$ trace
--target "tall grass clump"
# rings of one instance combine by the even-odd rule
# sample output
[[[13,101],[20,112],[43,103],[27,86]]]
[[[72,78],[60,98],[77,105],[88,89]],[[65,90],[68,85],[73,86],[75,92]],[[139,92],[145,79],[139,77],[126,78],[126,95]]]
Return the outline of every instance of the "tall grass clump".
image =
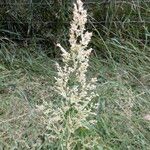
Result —
[[[97,148],[99,138],[94,131],[94,124],[96,121],[96,114],[94,110],[96,110],[96,106],[91,106],[91,100],[97,96],[96,89],[96,83],[97,79],[95,78],[87,79],[87,71],[89,64],[89,56],[92,50],[87,48],[89,42],[90,42],[92,34],[85,29],[85,25],[87,21],[87,11],[83,9],[83,4],[81,0],[77,0],[74,5],[73,16],[73,20],[71,23],[69,43],[70,43],[70,51],[65,50],[60,44],[56,44],[60,49],[62,53],[62,59],[63,63],[62,67],[59,63],[56,63],[57,71],[57,77],[55,77],[56,82],[55,83],[54,88],[58,95],[59,95],[56,101],[46,102],[39,108],[42,108],[44,113],[46,117],[44,119],[46,126],[48,130],[48,137],[52,146],[54,142],[56,149],[65,149],[69,150],[78,149],[87,149],[85,148],[93,149]]]

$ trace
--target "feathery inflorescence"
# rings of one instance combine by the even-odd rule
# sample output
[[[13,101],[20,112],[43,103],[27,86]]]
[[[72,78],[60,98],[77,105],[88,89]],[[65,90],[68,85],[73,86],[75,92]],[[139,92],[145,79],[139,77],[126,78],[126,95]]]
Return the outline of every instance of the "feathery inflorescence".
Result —
[[[56,83],[55,86],[57,93],[64,97],[65,99],[70,101],[71,104],[75,104],[78,108],[81,107],[85,107],[79,103],[85,101],[84,105],[85,104],[87,104],[90,100],[96,96],[95,90],[96,86],[96,83],[97,79],[93,78],[87,81],[86,75],[89,64],[89,56],[92,50],[91,47],[89,50],[87,47],[91,39],[92,33],[91,33],[87,31],[86,32],[85,25],[87,21],[87,11],[83,9],[83,4],[81,0],[77,0],[77,2],[74,6],[73,16],[73,20],[71,23],[70,36],[69,40],[70,46],[70,50],[69,52],[64,49],[60,44],[57,44],[62,52],[63,61],[65,65],[61,67],[58,63],[56,64],[58,72],[56,79]],[[73,85],[69,85],[70,81]],[[71,82],[72,77],[74,81]]]
[[[83,3],[81,0],[77,0],[75,4],[74,3],[73,19],[71,23],[69,42],[70,44],[70,50],[68,51],[59,44],[56,45],[60,48],[62,53],[62,57],[63,65],[56,63],[57,71],[57,77],[55,77],[56,82],[54,88],[58,95],[60,95],[61,99],[58,103],[59,103],[59,107],[54,107],[51,101],[50,103],[44,102],[44,113],[47,117],[46,124],[48,129],[52,131],[49,136],[50,139],[56,140],[63,140],[65,144],[61,147],[65,147],[68,150],[73,148],[80,140],[76,137],[75,133],[80,129],[84,129],[89,130],[89,124],[96,122],[95,121],[94,117],[91,117],[95,115],[93,107],[89,106],[92,99],[97,96],[96,89],[96,83],[97,79],[95,78],[87,79],[87,71],[89,64],[89,57],[91,53],[92,49],[89,49],[88,46],[92,36],[91,32],[86,31],[85,26],[87,19],[87,11],[83,7]],[[93,137],[89,136],[85,137],[83,142],[82,140],[82,145],[84,145],[84,141],[86,146],[91,148],[95,146],[94,138],[97,142],[97,138]],[[88,145],[87,143],[88,140]]]

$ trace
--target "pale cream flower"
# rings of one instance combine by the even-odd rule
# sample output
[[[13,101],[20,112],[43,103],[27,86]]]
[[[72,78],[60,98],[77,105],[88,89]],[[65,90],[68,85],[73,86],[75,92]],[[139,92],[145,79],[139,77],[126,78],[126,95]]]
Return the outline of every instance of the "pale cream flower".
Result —
[[[63,65],[56,63],[57,73],[57,77],[55,77],[56,82],[54,86],[55,90],[64,100],[60,102],[61,106],[53,110],[53,105],[51,102],[50,105],[51,106],[45,105],[46,109],[45,113],[49,119],[48,120],[47,125],[49,129],[55,128],[55,133],[58,137],[59,134],[64,132],[65,127],[70,133],[74,134],[75,130],[81,127],[88,128],[83,122],[89,121],[86,119],[91,115],[95,114],[92,108],[87,107],[88,105],[94,97],[99,96],[96,92],[96,85],[97,79],[95,78],[87,79],[87,72],[89,65],[89,57],[91,53],[92,49],[88,49],[87,47],[92,37],[92,33],[85,31],[85,25],[87,21],[87,11],[83,7],[83,2],[80,0],[76,0],[76,3],[74,4],[73,19],[71,23],[69,42],[70,44],[70,50],[65,50],[60,44],[56,44],[60,49],[62,53],[62,57]],[[68,136],[67,140],[67,144],[71,147],[70,141],[73,137]],[[73,110],[74,115],[68,112]],[[94,120],[90,120],[89,122],[95,122]]]
[[[150,114],[146,114],[143,118],[148,121],[150,121]]]
[[[85,93],[90,93],[90,91],[94,91],[96,87],[96,80],[95,78],[91,79],[89,83],[87,82],[86,75],[89,64],[88,65],[89,60],[89,56],[92,50],[93,49],[87,49],[88,43],[90,42],[92,35],[93,34],[87,31],[85,33],[85,25],[87,21],[87,12],[83,7],[83,3],[81,0],[77,0],[75,5],[74,3],[73,20],[71,23],[70,34],[69,43],[70,41],[70,51],[67,52],[60,44],[56,45],[61,49],[63,58],[64,66],[60,68],[59,64],[56,64],[58,72],[58,76],[54,79],[56,79],[56,91],[65,98],[70,99],[74,101],[78,94],[78,99],[86,99],[86,94],[82,94]],[[76,81],[80,86],[77,87],[81,89],[75,89],[73,85],[73,87],[68,85],[68,83],[72,75],[72,73]],[[89,97],[93,98],[97,94],[93,94]],[[80,39],[82,40],[78,40],[78,38]],[[82,91],[81,93],[78,91]]]

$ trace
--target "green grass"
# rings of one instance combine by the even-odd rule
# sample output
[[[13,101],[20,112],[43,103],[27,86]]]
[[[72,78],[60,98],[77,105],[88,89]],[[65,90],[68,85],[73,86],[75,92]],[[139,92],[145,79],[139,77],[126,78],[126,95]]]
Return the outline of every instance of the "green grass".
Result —
[[[97,123],[90,128],[92,132],[88,133],[84,130],[85,134],[91,134],[95,130],[100,139],[99,150],[150,150],[150,121],[144,120],[144,115],[150,114],[150,37],[150,24],[145,22],[141,24],[129,22],[133,20],[142,21],[148,20],[149,14],[149,3],[140,2],[133,5],[127,4],[122,4],[118,5],[113,3],[109,6],[97,5],[90,5],[89,9],[90,13],[89,18],[95,21],[105,20],[105,24],[97,25],[90,22],[89,28],[93,29],[94,34],[91,43],[90,43],[94,50],[91,56],[90,63],[90,67],[88,71],[88,76],[98,76],[97,89],[100,96],[92,102],[98,103],[97,114]],[[55,61],[59,61],[60,51],[53,46],[56,41],[62,41],[67,48],[66,43],[68,31],[62,23],[67,22],[71,11],[70,6],[65,3],[63,8],[60,1],[56,7],[51,8],[51,13],[45,9],[40,8],[38,14],[42,14],[41,19],[56,21],[57,25],[52,27],[48,33],[48,26],[43,28],[42,22],[36,23],[36,16],[32,16],[31,7],[27,6],[21,6],[16,9],[12,6],[8,8],[8,13],[0,16],[5,21],[5,15],[7,15],[18,24],[7,23],[1,26],[2,36],[6,34],[11,37],[17,37],[20,41],[21,37],[31,36],[31,28],[35,28],[34,36],[35,40],[27,41],[27,45],[15,42],[8,38],[1,37],[0,40],[0,113],[0,150],[26,150],[30,149],[34,150],[62,150],[59,146],[62,141],[54,142],[48,140],[48,132],[43,122],[43,114],[36,109],[37,105],[41,104],[43,100],[48,101],[54,100],[59,103],[60,97],[53,91],[54,77],[56,74]],[[43,47],[49,47],[48,54],[43,51]],[[41,44],[41,39],[48,39],[48,41]],[[53,52],[56,53],[57,58],[53,58]],[[120,21],[124,22],[122,24],[112,21]],[[83,135],[77,134],[81,140]],[[30,12],[22,15],[25,10]],[[27,22],[28,26],[22,23],[23,21]],[[15,10],[14,17],[11,17]],[[49,10],[49,5],[45,7]],[[30,32],[27,36],[27,30]],[[79,146],[77,150],[82,149]],[[69,11],[65,12],[67,8]],[[21,27],[19,23],[23,24]],[[31,8],[26,10],[27,7]],[[7,30],[2,30],[6,28]]]
[[[130,45],[120,45],[124,47],[118,51],[119,44],[115,47],[109,48],[110,51],[116,51],[116,58],[118,53],[123,53],[127,60],[123,63],[110,59],[104,59],[99,56],[95,57],[96,56],[91,57],[91,64],[89,70],[89,76],[95,74],[98,78],[98,91],[100,96],[98,98],[97,123],[94,127],[100,138],[100,144],[99,142],[100,149],[117,150],[127,149],[132,150],[149,150],[150,144],[150,122],[143,119],[144,114],[149,114],[150,106],[150,81],[149,83],[150,75],[149,64],[146,53],[143,56],[137,47],[134,51],[135,55],[129,55],[123,50]],[[10,57],[6,57],[3,50],[4,57],[0,67],[0,133],[0,144],[2,149],[60,149],[52,142],[48,142],[47,136],[47,132],[43,123],[42,113],[37,111],[36,106],[37,104],[41,104],[43,100],[50,101],[54,99],[58,99],[52,88],[54,81],[53,75],[55,75],[54,58],[53,60],[49,58],[41,52],[37,53],[33,51],[25,54],[21,49],[16,50],[15,58],[12,54]],[[136,62],[134,61],[139,58],[144,61]]]

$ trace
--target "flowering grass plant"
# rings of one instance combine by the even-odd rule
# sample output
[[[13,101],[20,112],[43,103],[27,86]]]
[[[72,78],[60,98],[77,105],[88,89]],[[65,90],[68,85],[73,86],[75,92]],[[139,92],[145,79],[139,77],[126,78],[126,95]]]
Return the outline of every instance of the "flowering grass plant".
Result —
[[[57,93],[61,96],[61,101],[60,98],[59,106],[54,108],[53,102],[49,103],[45,102],[44,106],[44,113],[47,117],[46,122],[47,129],[51,131],[49,137],[51,141],[53,140],[58,141],[62,144],[60,144],[61,149],[66,148],[64,149],[71,150],[78,147],[78,149],[90,148],[94,148],[98,139],[94,134],[93,129],[93,123],[95,123],[95,119],[96,113],[94,113],[95,108],[89,105],[93,98],[97,96],[96,89],[96,83],[97,79],[95,78],[87,79],[87,71],[89,64],[89,56],[92,50],[87,48],[89,42],[90,42],[92,34],[85,29],[85,25],[87,21],[87,11],[83,7],[83,3],[81,0],[77,0],[75,4],[74,3],[73,19],[71,23],[69,43],[70,43],[70,50],[68,51],[59,44],[56,45],[60,48],[62,53],[62,57],[63,65],[56,63],[57,71],[57,77],[55,77],[56,82],[54,88]]]

